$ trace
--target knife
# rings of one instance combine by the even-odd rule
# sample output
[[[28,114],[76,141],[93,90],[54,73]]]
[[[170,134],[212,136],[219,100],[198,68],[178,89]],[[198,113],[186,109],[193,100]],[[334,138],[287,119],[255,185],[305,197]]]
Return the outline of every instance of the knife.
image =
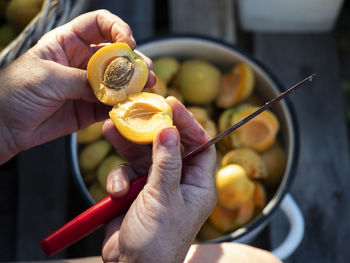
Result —
[[[113,198],[109,195],[105,198],[76,217],[49,235],[40,242],[40,246],[46,255],[50,256],[73,244],[84,237],[88,235],[110,221],[110,220],[126,211],[142,190],[147,181],[147,174],[145,174],[131,182],[130,185],[129,191],[125,196],[118,198]],[[270,101],[265,104],[254,112],[235,124],[206,143],[198,147],[183,157],[183,163],[217,142],[227,135],[272,106],[292,93],[299,88],[306,82],[312,80],[316,73],[314,73],[308,77],[293,86]]]

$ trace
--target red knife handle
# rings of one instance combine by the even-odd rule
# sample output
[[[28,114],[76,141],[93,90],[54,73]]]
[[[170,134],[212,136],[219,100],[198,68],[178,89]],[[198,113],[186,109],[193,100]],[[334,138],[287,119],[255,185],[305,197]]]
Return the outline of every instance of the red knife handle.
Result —
[[[147,179],[147,174],[138,178],[130,183],[129,192],[124,196],[120,198],[112,198],[110,195],[105,198],[67,223],[45,238],[40,242],[40,246],[47,256],[50,256],[71,245],[89,234],[108,222],[115,217],[121,214],[129,208],[129,207],[141,191],[146,183]]]

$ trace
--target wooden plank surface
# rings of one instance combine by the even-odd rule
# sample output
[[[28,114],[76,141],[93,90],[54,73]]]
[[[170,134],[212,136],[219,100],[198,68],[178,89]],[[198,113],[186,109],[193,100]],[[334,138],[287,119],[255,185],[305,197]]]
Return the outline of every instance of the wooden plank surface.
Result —
[[[169,7],[170,29],[171,33],[179,33],[198,34],[216,38],[223,40],[229,43],[236,43],[236,31],[234,9],[234,0],[222,0],[218,1],[206,0],[193,0],[189,1],[185,0],[169,0]]]
[[[292,95],[291,100],[296,110],[300,133],[300,151],[299,162],[291,192],[299,205],[305,217],[305,236],[300,246],[287,262],[347,262],[350,257],[350,250],[346,248],[350,240],[350,227],[349,223],[350,213],[350,176],[350,167],[342,98],[340,86],[338,60],[334,38],[329,34],[308,35],[304,34],[262,34],[255,34],[254,41],[255,54],[262,61],[274,72],[286,87],[314,72],[318,74],[313,82]],[[273,246],[283,238],[286,226],[277,218],[271,225]]]

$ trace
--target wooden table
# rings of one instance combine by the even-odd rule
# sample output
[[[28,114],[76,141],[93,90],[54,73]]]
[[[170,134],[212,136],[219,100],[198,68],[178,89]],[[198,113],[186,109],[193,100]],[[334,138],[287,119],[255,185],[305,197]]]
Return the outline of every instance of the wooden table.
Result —
[[[138,41],[167,33],[193,33],[214,37],[239,46],[252,54],[269,67],[286,87],[314,72],[318,74],[314,82],[294,95],[291,100],[296,111],[299,124],[300,142],[300,155],[295,180],[290,190],[304,214],[306,226],[304,239],[299,248],[286,262],[346,262],[350,257],[350,250],[346,248],[350,237],[350,225],[348,221],[350,217],[350,171],[348,145],[339,77],[339,64],[335,41],[332,34],[275,34],[242,32],[236,25],[234,0],[213,1],[207,0],[171,0],[167,1],[155,0],[129,0],[127,1],[98,1],[90,9],[106,8],[117,14],[130,24]],[[86,204],[73,181],[69,165],[66,144],[66,137],[57,140],[24,152],[0,168],[0,175],[3,181],[0,187],[0,260],[39,260],[45,258],[39,247],[39,241],[49,233],[86,208]],[[98,255],[103,234],[102,229],[52,258],[59,258]],[[280,212],[276,212],[269,227],[259,239],[267,242],[261,246],[275,247],[283,238],[288,226]],[[265,240],[268,235],[271,240]]]

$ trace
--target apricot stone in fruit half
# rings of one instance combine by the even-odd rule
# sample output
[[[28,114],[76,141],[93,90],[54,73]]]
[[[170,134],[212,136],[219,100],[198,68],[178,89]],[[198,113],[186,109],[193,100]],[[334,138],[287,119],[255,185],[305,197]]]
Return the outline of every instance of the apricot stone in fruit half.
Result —
[[[145,91],[153,93],[160,95],[164,97],[166,97],[168,92],[167,93],[167,89],[166,85],[162,79],[160,79],[156,74],[156,82],[152,87],[148,88],[145,89]]]
[[[89,82],[98,100],[105,104],[113,106],[119,102],[123,101],[131,94],[139,92],[143,89],[147,81],[148,75],[148,68],[146,62],[139,56],[125,43],[112,43],[114,44],[107,45],[97,51],[90,59],[87,66],[87,73]]]
[[[267,169],[267,176],[264,181],[267,187],[274,187],[278,185],[281,181],[286,167],[286,162],[287,162],[285,153],[281,146],[277,143],[273,144],[269,149],[262,153],[262,158],[264,161],[266,165]]]
[[[99,164],[107,155],[111,149],[111,145],[106,140],[102,139],[99,140],[85,146],[80,153],[79,158],[79,164],[82,171],[90,171],[96,168]]]
[[[156,75],[166,84],[170,83],[178,71],[180,66],[179,62],[173,57],[160,57],[153,60],[153,69]]]
[[[209,62],[204,60],[198,59],[192,59],[184,62],[181,66],[178,74],[176,79],[176,83],[178,86],[185,100],[189,103],[202,105],[207,104],[213,101],[217,96],[219,91],[221,74],[218,68]]]
[[[250,179],[257,179],[266,178],[267,176],[267,169],[265,164],[262,158],[258,153],[251,149],[246,147],[244,148],[240,148],[230,151],[224,155],[224,156],[221,163],[222,166],[225,166],[229,164],[238,164],[242,166],[245,170],[247,174]]]
[[[273,112],[269,110],[266,110],[230,134],[232,144],[234,148],[246,146],[251,148],[259,152],[262,152],[269,148],[276,140],[277,133],[279,130],[279,122],[277,118]],[[240,121],[257,110],[259,107],[248,105],[242,105],[239,110],[234,113],[232,117],[232,125]]]
[[[130,141],[141,144],[145,144],[152,143],[157,133],[162,129],[173,125],[172,116],[172,109],[162,96],[152,93],[142,92],[140,93],[132,94],[125,100],[115,105],[109,114],[116,127],[123,136]]]
[[[215,137],[217,134],[217,130],[215,122],[210,118],[207,112],[204,108],[192,106],[193,107],[188,107],[188,109],[193,115],[193,116],[197,121],[210,136],[211,137]]]
[[[224,167],[223,167],[216,172],[215,178],[217,190],[218,199],[218,203],[222,206],[229,209],[233,209],[238,207],[247,201],[252,198],[254,191],[254,184],[248,177],[245,170],[240,165],[234,164],[230,164]]]
[[[98,168],[97,173],[97,177],[100,184],[104,189],[106,188],[107,180],[107,178],[112,169],[116,167],[125,163],[127,162],[118,155],[111,155],[102,161]]]
[[[228,108],[249,97],[253,90],[254,84],[254,75],[252,69],[246,63],[240,62],[232,68],[230,72],[223,75],[221,81],[220,89],[219,94],[216,100],[217,106],[224,108]]]
[[[103,122],[97,122],[77,132],[77,142],[82,144],[85,143],[89,143],[94,141],[102,137],[102,130]]]

